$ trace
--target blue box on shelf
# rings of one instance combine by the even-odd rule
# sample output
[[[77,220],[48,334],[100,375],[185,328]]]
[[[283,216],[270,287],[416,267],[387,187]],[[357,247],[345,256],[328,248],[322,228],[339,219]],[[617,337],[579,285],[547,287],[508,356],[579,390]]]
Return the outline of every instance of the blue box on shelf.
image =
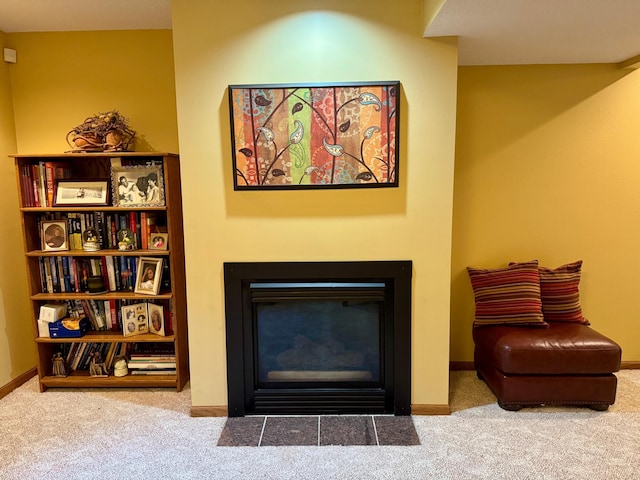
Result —
[[[88,318],[85,317],[81,319],[73,318],[67,318],[50,323],[49,326],[50,337],[55,338],[73,338],[82,337],[90,328],[90,322]]]

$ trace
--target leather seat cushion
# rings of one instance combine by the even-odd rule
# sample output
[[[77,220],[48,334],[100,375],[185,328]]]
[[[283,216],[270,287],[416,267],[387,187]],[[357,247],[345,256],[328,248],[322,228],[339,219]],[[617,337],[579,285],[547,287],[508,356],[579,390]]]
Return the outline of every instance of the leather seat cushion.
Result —
[[[549,328],[533,328],[509,326],[482,326],[473,329],[476,362],[489,363],[505,374],[564,374],[583,375],[611,373],[620,370],[621,348],[617,343],[586,325],[569,323],[550,323]]]

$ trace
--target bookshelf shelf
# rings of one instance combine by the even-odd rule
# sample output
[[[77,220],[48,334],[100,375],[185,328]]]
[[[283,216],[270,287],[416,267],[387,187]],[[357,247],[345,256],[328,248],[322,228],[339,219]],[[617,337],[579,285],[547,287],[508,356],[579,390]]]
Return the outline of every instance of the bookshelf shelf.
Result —
[[[175,375],[155,375],[141,376],[128,375],[124,377],[116,377],[112,375],[108,377],[92,377],[88,374],[75,374],[65,377],[45,376],[40,379],[40,384],[47,388],[85,388],[89,387],[106,388],[112,387],[116,388],[147,387],[175,387],[176,382]]]
[[[32,213],[36,214],[50,212],[93,212],[97,211],[110,212],[148,211],[154,211],[159,212],[166,211],[166,207],[129,207],[125,208],[121,207],[108,207],[104,206],[90,207],[75,206],[73,207],[23,207],[20,209],[22,213],[27,214]]]
[[[38,293],[31,296],[32,301],[40,301],[44,302],[49,301],[54,301],[70,299],[85,299],[100,300],[111,299],[134,300],[143,301],[152,299],[155,300],[167,300],[173,298],[172,293],[161,293],[152,297],[148,295],[138,294],[131,292],[110,292],[106,293],[95,294],[81,293]]]
[[[141,249],[126,251],[122,251],[114,249],[103,249],[97,252],[89,252],[81,250],[74,250],[55,252],[45,252],[41,250],[37,250],[26,252],[26,256],[30,257],[51,256],[72,256],[76,257],[117,256],[170,256],[170,250],[153,250]]]
[[[162,337],[156,335],[150,334],[137,335],[132,337],[124,337],[120,332],[108,332],[91,331],[82,337],[82,341],[91,342],[114,342],[137,343],[145,342],[162,343],[171,343],[175,342],[175,335],[169,335]],[[73,343],[78,342],[78,338],[56,338],[38,337],[34,340],[38,343],[47,343],[51,344],[66,343]]]
[[[172,387],[180,391],[189,380],[189,360],[187,338],[187,319],[181,189],[179,158],[176,154],[157,152],[101,152],[30,155],[9,155],[14,159],[20,198],[20,211],[31,306],[31,318],[27,319],[33,326],[40,389],[43,393],[47,388],[125,387]],[[108,205],[92,206],[52,206],[56,185],[56,169],[50,165],[59,165],[67,180],[106,180],[110,191],[112,166],[128,169],[158,168],[164,205],[113,206],[111,191],[107,193]],[[108,377],[92,377],[82,360],[76,369],[67,367],[68,376],[54,376],[52,357],[59,352],[70,357],[84,345],[112,352],[145,346],[175,353],[175,374],[158,374],[114,376],[112,368]],[[88,309],[94,328],[80,338],[52,338],[40,335],[38,320],[41,305],[60,302],[78,307],[81,314]],[[121,307],[147,303],[157,305],[164,314],[165,336],[148,333],[123,336]],[[134,292],[140,257],[162,259],[162,277],[158,295],[147,295]],[[66,222],[68,250],[49,250],[42,240],[43,221]],[[78,240],[89,227],[98,229],[102,249],[95,251],[82,250],[83,245],[72,242],[72,235]],[[118,250],[117,231],[128,227],[134,232],[138,248],[131,250]],[[108,291],[91,295],[87,290],[87,280],[90,275],[103,275]],[[169,248],[165,250],[146,248],[150,232],[166,234]],[[105,307],[100,321],[96,326],[94,305]]]

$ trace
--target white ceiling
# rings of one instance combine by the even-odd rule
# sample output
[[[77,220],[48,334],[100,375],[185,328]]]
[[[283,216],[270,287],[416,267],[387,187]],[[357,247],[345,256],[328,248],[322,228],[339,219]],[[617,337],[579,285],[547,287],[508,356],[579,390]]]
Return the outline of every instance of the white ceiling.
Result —
[[[459,36],[459,65],[586,63],[616,63],[640,54],[640,0],[445,0],[444,5],[423,34],[428,37]],[[149,29],[171,29],[171,0],[0,0],[0,30],[8,33],[15,32]]]
[[[640,54],[640,0],[446,0],[442,8],[426,30],[425,36],[459,36],[459,65],[553,64],[568,63],[617,63]]]

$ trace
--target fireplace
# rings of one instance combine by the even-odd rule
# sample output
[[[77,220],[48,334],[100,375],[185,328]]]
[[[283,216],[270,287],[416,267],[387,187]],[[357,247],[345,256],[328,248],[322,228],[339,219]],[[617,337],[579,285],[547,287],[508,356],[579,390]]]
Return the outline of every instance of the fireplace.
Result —
[[[224,263],[227,354],[228,404],[229,416],[242,416],[250,414],[328,414],[353,413],[410,415],[411,339],[411,281],[412,265],[410,261],[365,261],[361,262],[288,262]]]

